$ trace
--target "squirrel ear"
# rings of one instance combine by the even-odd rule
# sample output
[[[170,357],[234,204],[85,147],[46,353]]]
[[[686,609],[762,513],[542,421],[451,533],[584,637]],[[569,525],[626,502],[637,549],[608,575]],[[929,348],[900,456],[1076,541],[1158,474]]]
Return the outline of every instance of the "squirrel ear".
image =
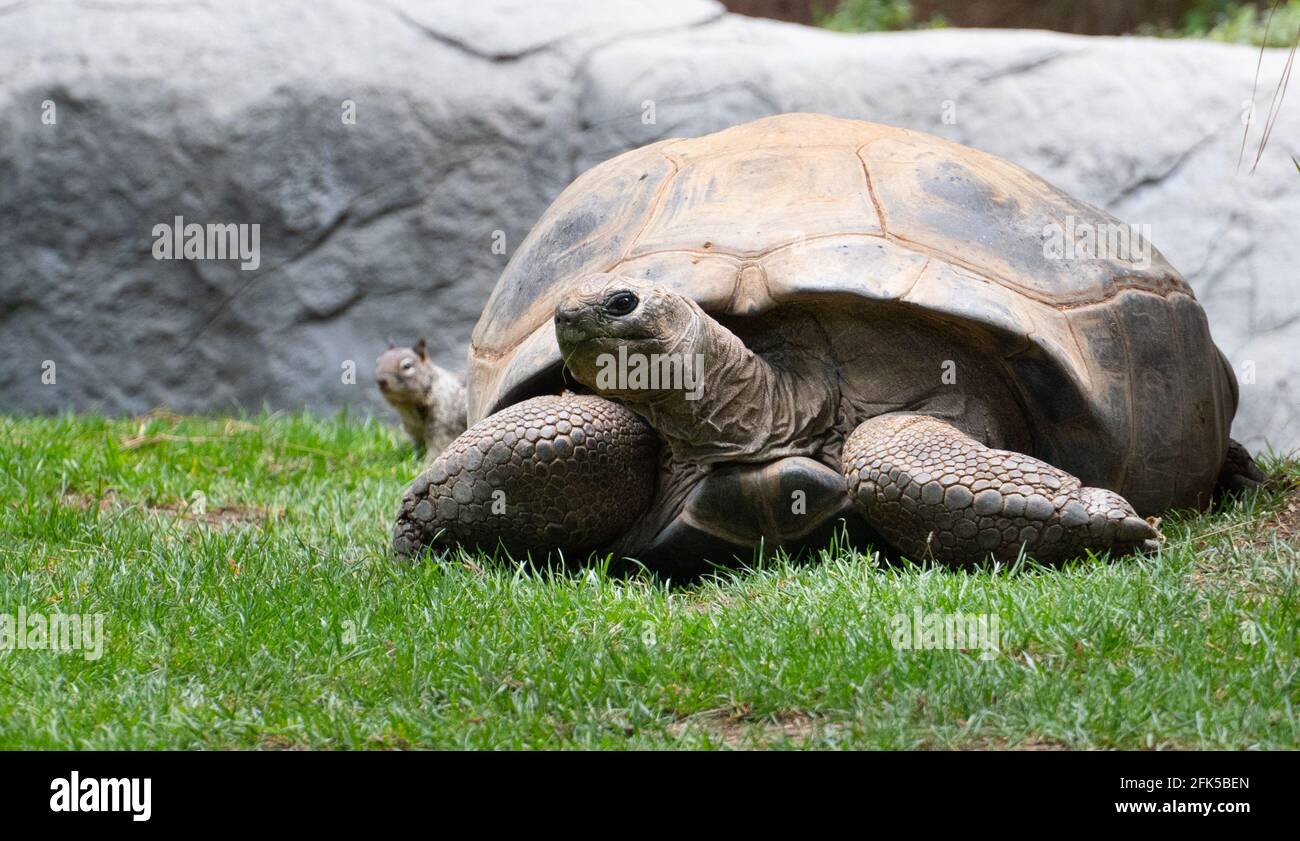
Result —
[[[397,346],[391,335],[386,338],[388,349],[392,349]]]
[[[418,357],[422,359],[426,359],[427,342],[422,336],[415,345],[413,349]]]

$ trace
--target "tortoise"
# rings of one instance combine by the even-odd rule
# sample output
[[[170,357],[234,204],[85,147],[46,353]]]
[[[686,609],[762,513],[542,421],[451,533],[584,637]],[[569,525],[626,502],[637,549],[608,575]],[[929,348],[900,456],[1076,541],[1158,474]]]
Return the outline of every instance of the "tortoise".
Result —
[[[1121,554],[1156,548],[1158,511],[1208,505],[1217,487],[1248,488],[1264,478],[1244,448],[1228,437],[1238,397],[1236,380],[1188,283],[1140,237],[1127,254],[1067,254],[1050,244],[1056,231],[1109,233],[1127,226],[1003,159],[920,132],[814,114],[785,114],[693,139],[667,139],[620,155],[582,174],[556,200],[509,261],[473,333],[468,376],[469,428],[420,474],[402,498],[392,544],[401,556],[455,544],[517,552],[617,553],[669,571],[817,544],[838,527],[882,541],[913,560],[959,565],[1029,556],[1051,564],[1089,552]]]

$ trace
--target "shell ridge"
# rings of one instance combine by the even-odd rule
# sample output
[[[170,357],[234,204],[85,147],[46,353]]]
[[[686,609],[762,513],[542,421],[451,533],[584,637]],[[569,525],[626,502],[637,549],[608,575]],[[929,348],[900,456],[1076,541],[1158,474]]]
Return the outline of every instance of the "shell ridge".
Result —
[[[1120,462],[1119,476],[1117,478],[1117,487],[1125,488],[1127,482],[1135,447],[1136,428],[1132,388],[1125,388],[1124,393],[1126,412],[1128,445]],[[1126,327],[1113,311],[1106,313],[1115,326],[1120,339],[1119,345],[1123,351],[1125,360],[1125,370],[1132,371],[1132,356]]]
[[[883,237],[888,238],[888,227],[883,207],[876,193],[866,160],[862,153],[873,141],[869,141],[856,148],[855,155],[861,166],[865,181],[868,194],[877,214],[877,220]]]
[[[1115,275],[1110,278],[1111,288],[1099,296],[1066,301],[1061,301],[972,264],[960,257],[897,234],[890,234],[886,240],[915,253],[929,257],[934,257],[959,267],[979,277],[1037,302],[1062,310],[1105,303],[1126,292],[1137,292],[1149,294],[1166,299],[1175,294],[1185,294],[1194,298],[1185,287],[1185,283],[1179,283],[1177,278],[1168,275],[1156,283],[1133,275]],[[1156,285],[1169,287],[1164,291],[1151,287]]]
[[[670,187],[677,177],[681,170],[681,162],[663,149],[658,149],[660,156],[665,159],[673,169],[663,180],[656,192],[650,212],[646,214],[635,234],[629,238],[627,243],[619,257],[604,270],[608,272],[627,260],[644,233],[658,215]],[[674,144],[682,141],[674,140],[669,143]]]

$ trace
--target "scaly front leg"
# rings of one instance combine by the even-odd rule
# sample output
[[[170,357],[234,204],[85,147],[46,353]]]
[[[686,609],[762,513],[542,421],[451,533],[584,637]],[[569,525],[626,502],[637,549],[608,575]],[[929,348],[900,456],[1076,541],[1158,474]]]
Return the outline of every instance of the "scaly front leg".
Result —
[[[1155,548],[1158,534],[1120,495],[1104,489],[1082,486],[1077,478],[1031,456],[989,448],[947,423],[923,415],[901,413],[877,416],[859,425],[846,441],[841,465],[850,491],[870,523],[912,560],[933,559],[952,564],[972,564],[991,556],[1002,561],[1014,561],[1023,545],[1027,555],[1049,564],[1082,555],[1086,550],[1122,553]]]
[[[403,497],[394,530],[393,547],[398,555],[414,555],[427,546],[459,545],[492,551],[501,546],[513,554],[557,550],[580,555],[608,545],[626,531],[648,508],[655,489],[658,439],[648,425],[627,409],[598,397],[569,394],[532,398],[487,417],[459,436],[410,486]]]

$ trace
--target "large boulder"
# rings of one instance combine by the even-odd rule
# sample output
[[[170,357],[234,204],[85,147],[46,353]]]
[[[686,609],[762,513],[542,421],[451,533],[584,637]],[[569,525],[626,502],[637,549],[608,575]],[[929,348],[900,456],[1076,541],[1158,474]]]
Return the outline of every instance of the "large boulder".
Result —
[[[1300,178],[1288,155],[1300,155],[1300,116],[1284,107],[1257,175],[1236,164],[1259,51],[1204,42],[961,30],[853,36],[731,15],[709,0],[453,3],[248,0],[223,4],[33,2],[0,7],[0,362],[0,409],[10,411],[108,410],[377,405],[369,371],[389,334],[402,342],[427,334],[442,364],[462,369],[469,332],[508,256],[555,195],[586,167],[632,147],[667,137],[695,135],[782,111],[816,111],[918,128],[1006,157],[1129,222],[1148,225],[1156,245],[1188,277],[1208,311],[1214,333],[1244,382],[1236,435],[1250,445],[1300,446],[1294,410],[1300,403],[1300,298],[1291,293],[1300,263]],[[260,265],[244,271],[237,260],[156,260],[154,227],[184,221],[260,225]],[[1265,58],[1258,100],[1262,116],[1285,57],[1277,50]]]

